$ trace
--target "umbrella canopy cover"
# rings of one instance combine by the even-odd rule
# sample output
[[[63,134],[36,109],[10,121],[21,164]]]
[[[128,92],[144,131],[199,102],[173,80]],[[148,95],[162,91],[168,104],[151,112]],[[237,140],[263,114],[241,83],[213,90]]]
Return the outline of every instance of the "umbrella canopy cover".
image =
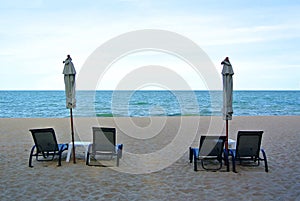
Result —
[[[65,64],[64,66],[64,70],[63,70],[65,86],[66,100],[66,107],[70,109],[70,108],[74,108],[76,107],[75,90],[75,78],[76,72],[70,56],[69,54],[67,58],[63,63]]]
[[[233,94],[233,82],[232,77],[234,73],[233,70],[232,66],[227,56],[223,62],[222,60],[223,70],[222,68],[223,86],[223,119],[226,120],[231,120],[232,118],[233,110],[232,106]]]

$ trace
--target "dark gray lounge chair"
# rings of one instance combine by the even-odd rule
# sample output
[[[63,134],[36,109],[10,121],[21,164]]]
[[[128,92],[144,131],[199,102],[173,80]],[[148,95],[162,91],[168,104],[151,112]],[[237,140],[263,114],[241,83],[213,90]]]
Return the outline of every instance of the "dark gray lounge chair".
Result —
[[[109,161],[115,157],[117,158],[117,164],[115,165],[119,166],[119,161],[122,156],[123,144],[120,144],[116,145],[116,129],[114,128],[94,127],[92,128],[93,134],[93,143],[89,145],[87,155],[86,161],[86,165],[91,165],[90,160],[91,162],[91,158],[95,160],[97,160],[96,156],[103,156],[107,159],[108,156]]]
[[[265,172],[268,172],[268,168],[267,159],[265,151],[261,148],[261,143],[263,131],[238,131],[237,138],[237,142],[236,149],[232,149],[230,150],[234,160],[233,171],[236,172],[236,166],[235,168],[236,161],[239,161],[241,165],[259,166],[260,165],[260,161],[264,161],[265,168]],[[263,158],[260,157],[260,151],[262,154]]]
[[[201,162],[202,168],[206,170],[211,170],[215,171],[221,169],[222,167],[222,160],[228,157],[223,157],[223,154],[227,154],[224,151],[224,145],[226,137],[224,136],[202,136],[201,135],[199,148],[194,148],[190,147],[189,153],[189,157],[190,163],[192,163],[194,159],[194,171],[198,170],[197,166],[198,162]],[[217,162],[218,166],[214,168],[208,168],[205,163],[209,161],[213,161]]]
[[[41,129],[30,129],[35,144],[32,148],[30,153],[29,162],[29,167],[33,167],[32,164],[32,157],[35,156],[37,161],[52,161],[57,154],[59,157],[58,162],[58,166],[61,166],[61,158],[62,152],[68,149],[68,144],[58,144],[56,138],[55,133],[53,128],[43,128]],[[34,150],[36,150],[35,154]]]

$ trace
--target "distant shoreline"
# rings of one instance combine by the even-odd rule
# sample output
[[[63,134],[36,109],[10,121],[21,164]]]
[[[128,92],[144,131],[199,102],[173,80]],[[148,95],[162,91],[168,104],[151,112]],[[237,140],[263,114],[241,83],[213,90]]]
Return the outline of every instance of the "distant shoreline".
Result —
[[[215,91],[222,92],[222,90],[77,90],[77,92],[83,92],[102,91],[106,92],[123,91],[141,91],[145,92],[150,91],[163,91],[161,92],[170,91],[189,91],[198,92],[196,91],[202,92],[206,92],[210,91],[214,92]],[[269,89],[259,89],[255,90],[234,90],[234,92],[272,92],[294,92],[292,91],[299,92],[300,90],[300,89],[287,89],[275,90]],[[41,90],[35,89],[31,90],[31,89],[22,90],[16,89],[12,90],[8,89],[9,90],[1,89],[0,92],[10,91],[23,92],[21,91],[28,92],[38,92],[36,91],[44,92],[48,92],[46,91],[53,92],[60,92],[65,90]]]

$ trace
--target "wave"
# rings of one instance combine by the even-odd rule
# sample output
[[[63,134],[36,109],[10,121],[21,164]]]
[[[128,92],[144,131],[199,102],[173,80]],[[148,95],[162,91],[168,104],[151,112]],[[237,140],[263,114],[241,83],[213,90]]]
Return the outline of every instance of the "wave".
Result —
[[[101,114],[96,114],[97,117],[113,117],[116,116],[111,113],[99,113]]]
[[[146,102],[135,102],[137,103],[133,103],[133,105],[148,105],[150,103]]]

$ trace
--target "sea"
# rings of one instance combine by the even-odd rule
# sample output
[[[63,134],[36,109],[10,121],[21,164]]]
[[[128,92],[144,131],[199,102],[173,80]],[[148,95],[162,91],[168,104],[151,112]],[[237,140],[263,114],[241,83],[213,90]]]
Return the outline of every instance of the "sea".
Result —
[[[76,91],[76,108],[72,109],[74,117],[134,117],[157,116],[222,116],[222,102],[223,98],[222,91],[146,91],[139,90],[135,91]],[[65,97],[65,92],[63,91],[0,91],[0,118],[64,118],[70,116],[70,110],[66,108]],[[233,91],[233,116],[300,116],[300,91]]]

